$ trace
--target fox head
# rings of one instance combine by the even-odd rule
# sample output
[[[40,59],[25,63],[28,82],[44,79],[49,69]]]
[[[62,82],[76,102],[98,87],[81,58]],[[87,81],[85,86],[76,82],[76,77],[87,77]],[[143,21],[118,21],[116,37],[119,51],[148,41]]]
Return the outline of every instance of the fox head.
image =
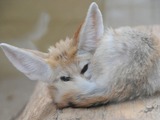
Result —
[[[72,96],[81,90],[85,90],[92,89],[93,86],[87,86],[87,83],[91,75],[90,70],[90,61],[97,47],[98,43],[100,39],[103,35],[104,29],[102,16],[100,11],[96,3],[92,3],[89,8],[87,15],[84,22],[75,33],[72,39],[67,38],[63,41],[61,41],[54,46],[51,46],[48,53],[43,53],[38,51],[19,48],[10,45],[5,43],[1,43],[0,46],[3,50],[5,54],[13,65],[20,71],[26,75],[29,79],[42,81],[48,83],[51,89],[54,89],[55,93],[54,99],[56,103],[60,103],[60,106],[66,106],[68,103],[71,96]]]

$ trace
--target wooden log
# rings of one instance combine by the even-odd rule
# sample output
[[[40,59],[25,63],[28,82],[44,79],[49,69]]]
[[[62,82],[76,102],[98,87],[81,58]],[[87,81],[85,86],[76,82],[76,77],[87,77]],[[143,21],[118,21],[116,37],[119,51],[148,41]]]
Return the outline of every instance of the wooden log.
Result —
[[[66,108],[62,110],[56,109],[56,108],[49,94],[49,90],[47,84],[40,82],[39,82],[36,87],[34,92],[30,100],[26,106],[22,113],[17,119],[20,120],[160,120],[160,94],[157,94],[154,96],[146,98],[140,98],[136,100],[123,102],[124,103],[114,103],[106,105],[101,107],[93,108]],[[150,31],[154,32],[157,36],[160,36],[160,26],[152,26],[148,27],[142,26],[140,27],[136,27],[136,29],[139,29],[143,31]]]
[[[23,112],[19,117],[18,120],[144,120],[159,120],[160,118],[160,94],[158,94],[152,97],[148,98],[140,99],[132,101],[128,101],[123,103],[111,104],[96,108],[82,108],[84,109],[78,108],[68,108],[61,110],[56,109],[56,108],[50,97],[48,93],[48,90],[46,84],[42,83],[38,83],[34,92],[29,102]]]

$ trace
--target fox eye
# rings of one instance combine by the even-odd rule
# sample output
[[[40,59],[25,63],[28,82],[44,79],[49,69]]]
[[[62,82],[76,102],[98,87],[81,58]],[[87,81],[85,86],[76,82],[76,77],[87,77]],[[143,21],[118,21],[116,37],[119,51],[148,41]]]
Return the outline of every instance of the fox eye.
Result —
[[[88,64],[86,64],[81,71],[81,74],[83,74],[87,71],[88,67]]]
[[[70,79],[72,78],[63,76],[59,78],[62,79],[60,80],[67,82],[65,81],[70,81]]]

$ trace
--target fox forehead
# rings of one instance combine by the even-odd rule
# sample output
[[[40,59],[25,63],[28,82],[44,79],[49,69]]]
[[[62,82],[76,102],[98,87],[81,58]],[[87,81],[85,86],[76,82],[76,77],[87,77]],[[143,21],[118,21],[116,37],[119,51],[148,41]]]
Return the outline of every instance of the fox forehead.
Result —
[[[91,55],[88,51],[86,54],[81,55],[78,53],[78,49],[79,39],[80,33],[83,23],[78,27],[77,31],[75,31],[73,38],[68,38],[68,36],[65,40],[61,40],[55,44],[56,45],[50,47],[49,50],[49,54],[46,60],[52,67],[56,67],[59,66],[59,65],[64,67],[67,66],[72,63],[81,61],[90,59]]]
[[[45,60],[53,67],[59,66],[57,65],[65,66],[71,63],[76,60],[76,56],[77,50],[78,49],[76,44],[72,44],[74,43],[73,40],[73,39],[66,38],[66,40],[62,40],[59,42],[54,45],[56,46],[51,46],[49,49],[48,58]]]

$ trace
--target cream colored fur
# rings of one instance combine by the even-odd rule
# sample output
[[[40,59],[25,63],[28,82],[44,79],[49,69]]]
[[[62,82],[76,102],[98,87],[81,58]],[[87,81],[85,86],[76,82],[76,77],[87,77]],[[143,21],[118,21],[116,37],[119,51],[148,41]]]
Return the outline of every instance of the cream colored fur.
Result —
[[[96,3],[92,3],[89,8],[86,18],[84,22],[80,27],[72,39],[66,38],[66,40],[60,42],[50,48],[48,53],[42,53],[37,51],[27,50],[15,47],[4,43],[0,44],[4,52],[8,58],[15,67],[22,72],[32,80],[40,80],[46,82],[51,95],[57,107],[62,108],[70,106],[73,107],[87,107],[100,105],[105,104],[109,102],[116,102],[134,99],[140,97],[148,96],[152,95],[160,90],[160,45],[160,40],[157,36],[157,34],[153,34],[152,31],[144,31],[134,28],[126,27],[115,29],[107,29],[104,33],[103,19],[100,11]],[[87,63],[88,65],[88,70],[87,67]]]

